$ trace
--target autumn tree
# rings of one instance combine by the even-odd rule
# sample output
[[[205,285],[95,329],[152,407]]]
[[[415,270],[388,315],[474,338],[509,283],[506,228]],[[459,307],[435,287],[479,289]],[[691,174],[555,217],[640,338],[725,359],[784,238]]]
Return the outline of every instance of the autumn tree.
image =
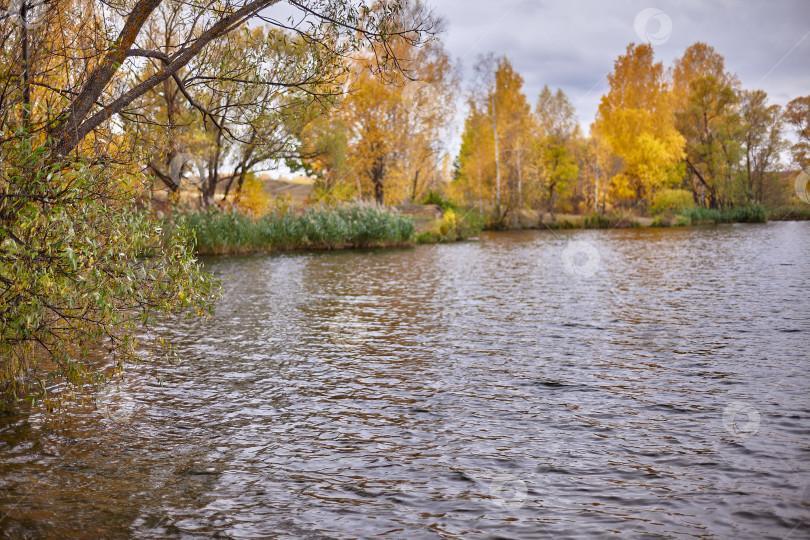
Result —
[[[591,202],[594,213],[605,213],[609,203],[613,203],[611,190],[609,188],[609,180],[620,173],[624,167],[623,161],[612,149],[599,132],[595,124],[591,124],[589,137],[579,147],[579,167],[581,182],[586,186],[592,186],[593,192],[592,197],[587,197]]]
[[[562,90],[558,89],[555,94],[546,85],[539,95],[535,110],[539,129],[537,142],[543,188],[545,192],[546,207],[553,217],[558,197],[566,193],[572,181],[577,178],[579,171],[575,156],[576,148],[578,141],[579,129],[574,108]]]
[[[740,141],[743,128],[739,112],[739,83],[735,76],[725,71],[724,58],[708,45],[698,42],[688,48],[682,57],[675,61],[673,73],[673,90],[677,104],[676,115],[678,128],[686,141],[684,162],[687,168],[688,185],[695,194],[696,200],[712,208],[723,207],[735,183],[735,176],[742,153]]]
[[[468,111],[463,130],[460,151],[456,159],[453,186],[455,196],[458,200],[463,200],[468,208],[476,207],[480,213],[484,213],[485,209],[484,203],[486,199],[488,209],[494,198],[494,152],[491,125],[475,99],[470,98],[468,102]]]
[[[402,177],[401,185],[405,188],[404,199],[416,202],[438,183],[443,161],[447,159],[445,142],[451,128],[451,120],[455,112],[454,96],[459,83],[455,67],[439,42],[422,49],[417,80],[408,82],[403,90],[403,103],[406,109],[405,121],[403,132],[409,135],[401,139],[400,155],[401,161],[400,173]]]
[[[338,115],[331,114],[331,111],[324,111],[310,122],[303,124],[296,135],[298,139],[298,154],[286,160],[288,167],[293,170],[300,170],[316,180],[316,197],[338,201],[360,194],[361,189],[350,181],[358,176],[353,175],[352,164],[348,157],[349,139],[349,128]]]
[[[535,135],[535,122],[525,95],[522,91],[523,79],[506,58],[499,58],[489,55],[479,59],[476,67],[477,79],[469,98],[469,108],[462,140],[461,152],[456,160],[456,188],[467,184],[479,194],[479,207],[485,206],[492,212],[494,221],[501,225],[508,216],[516,225],[524,202],[524,196]]]
[[[742,129],[743,172],[741,186],[741,197],[744,202],[753,201],[761,204],[775,202],[781,197],[779,182],[780,162],[780,153],[788,147],[783,137],[783,118],[781,108],[777,105],[768,105],[766,92],[760,90],[743,90],[740,94],[740,110]]]
[[[613,71],[608,75],[609,91],[601,100],[597,115],[596,124],[599,131],[615,153],[622,159],[624,166],[622,172],[611,177],[611,187],[618,198],[632,198],[639,202],[646,200],[657,189],[673,182],[678,164],[683,155],[684,139],[675,126],[673,99],[662,63],[654,61],[653,48],[650,44],[636,45],[631,44],[624,55],[620,56],[615,63]]]
[[[367,59],[354,63],[350,92],[342,99],[329,119],[323,118],[311,129],[304,130],[298,135],[312,153],[299,160],[303,168],[317,171],[322,178],[334,181],[356,183],[359,196],[369,195],[381,205],[414,201],[423,196],[440,170],[444,150],[442,135],[448,127],[453,111],[453,91],[457,83],[454,69],[441,43],[435,41],[418,50],[401,53],[402,62],[407,66],[407,74],[392,81],[384,81],[374,75]],[[336,176],[338,168],[345,171]]]
[[[795,131],[798,141],[791,148],[794,160],[803,169],[810,167],[810,96],[804,96],[795,99],[788,103],[785,109],[785,120]]]
[[[536,132],[534,120],[531,114],[531,108],[523,91],[523,78],[505,58],[499,63],[495,75],[495,86],[492,98],[487,101],[495,107],[489,114],[499,116],[499,131],[498,138],[503,159],[506,182],[507,205],[503,217],[510,213],[513,225],[518,226],[520,213],[523,207],[524,183],[525,170],[533,140]]]

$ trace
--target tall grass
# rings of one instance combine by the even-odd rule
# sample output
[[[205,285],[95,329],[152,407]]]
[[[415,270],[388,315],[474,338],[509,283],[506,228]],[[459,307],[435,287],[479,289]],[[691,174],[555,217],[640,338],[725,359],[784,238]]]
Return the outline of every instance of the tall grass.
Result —
[[[212,210],[175,216],[174,219],[182,219],[196,237],[196,248],[199,254],[220,254],[272,250],[315,249],[333,249],[345,247],[365,247],[398,245],[407,243],[414,234],[414,225],[412,220],[388,209],[372,204],[354,204],[341,206],[308,209],[301,214],[285,211],[255,219],[239,213]]]
[[[691,224],[704,223],[732,223],[736,222],[751,223],[763,223],[767,221],[768,215],[766,208],[759,204],[754,203],[749,205],[728,209],[720,210],[701,207],[696,207],[685,210],[681,215]]]
[[[769,219],[777,221],[796,220],[810,220],[810,205],[805,205],[799,206],[796,205],[792,206],[783,206],[769,209]]]

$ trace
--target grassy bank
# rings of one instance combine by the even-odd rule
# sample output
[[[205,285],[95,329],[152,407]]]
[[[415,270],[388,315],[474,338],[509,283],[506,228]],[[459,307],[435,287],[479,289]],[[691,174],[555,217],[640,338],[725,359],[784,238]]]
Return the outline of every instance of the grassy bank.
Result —
[[[723,210],[694,207],[675,212],[660,214],[654,217],[642,217],[629,215],[618,211],[607,214],[579,215],[573,214],[558,214],[552,218],[549,214],[540,214],[535,212],[530,215],[521,214],[521,229],[551,229],[555,230],[576,229],[606,229],[684,226],[727,223],[764,223],[770,220],[810,220],[810,206],[794,206],[775,209],[766,209],[763,205],[753,204],[745,206]],[[492,230],[499,230],[518,227],[501,226],[491,225],[485,228]]]
[[[768,220],[779,221],[810,220],[810,205],[805,205],[797,206],[784,206],[772,209],[769,209],[768,216]]]
[[[678,217],[682,224],[730,223],[765,223],[768,219],[768,214],[767,210],[764,206],[755,204],[745,206],[722,210],[699,207],[691,208],[678,215]]]
[[[375,205],[365,204],[355,204],[328,208],[311,208],[299,213],[290,211],[253,218],[236,212],[210,211],[175,215],[173,219],[182,220],[194,235],[197,251],[200,255],[249,253],[253,252],[316,249],[337,249],[396,246],[409,243],[414,233],[413,221],[395,212]]]
[[[483,230],[502,230],[510,227],[494,227],[476,212],[450,207],[437,211],[442,217],[431,221],[422,219],[417,231],[412,217],[402,215],[397,211],[370,204],[352,204],[336,207],[310,208],[302,212],[288,211],[255,218],[236,212],[211,211],[176,214],[170,219],[182,220],[194,234],[197,252],[201,255],[234,254],[268,251],[343,249],[454,242],[475,236]],[[558,215],[553,221],[538,216],[521,220],[523,229],[601,229],[684,226],[725,223],[763,223],[770,220],[810,219],[810,206],[792,207],[769,210],[758,204],[726,210],[694,208],[653,218],[628,216],[619,213],[607,215]]]

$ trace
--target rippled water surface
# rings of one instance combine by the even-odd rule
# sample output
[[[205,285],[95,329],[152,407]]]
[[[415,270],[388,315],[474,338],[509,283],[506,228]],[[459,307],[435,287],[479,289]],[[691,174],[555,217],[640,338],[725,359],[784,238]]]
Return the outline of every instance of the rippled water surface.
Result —
[[[5,537],[466,538],[549,538],[616,535],[639,537],[810,538],[810,301],[810,223],[774,223],[689,229],[497,233],[466,243],[387,251],[316,253],[212,259],[205,263],[222,281],[226,292],[212,320],[180,320],[167,329],[177,348],[179,363],[141,369],[117,392],[103,398],[98,409],[59,423],[39,413],[0,417],[0,530]],[[561,257],[569,241],[588,242],[599,256],[581,275],[566,273]]]

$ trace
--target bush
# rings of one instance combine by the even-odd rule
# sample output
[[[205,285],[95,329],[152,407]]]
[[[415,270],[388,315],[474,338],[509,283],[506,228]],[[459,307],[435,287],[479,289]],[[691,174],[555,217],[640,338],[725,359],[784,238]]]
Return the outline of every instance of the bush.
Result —
[[[55,162],[44,147],[36,147],[23,140],[17,145],[6,145],[0,163],[0,346],[0,389],[6,400],[45,399],[48,405],[57,405],[62,400],[50,401],[46,380],[62,388],[61,398],[82,392],[83,385],[99,383],[123,369],[124,361],[136,359],[134,334],[139,327],[150,322],[160,313],[171,313],[191,308],[199,311],[208,309],[213,282],[203,274],[188,246],[186,223],[181,220],[169,227],[163,227],[147,211],[134,207],[135,192],[127,186],[138,182],[138,177],[77,161]],[[103,359],[109,353],[118,362],[108,371],[92,360],[94,352]]]
[[[605,216],[599,214],[595,214],[590,216],[586,216],[584,223],[584,227],[588,229],[604,229],[611,228],[615,225],[615,221]]]
[[[447,209],[442,218],[431,231],[422,233],[415,238],[416,243],[437,243],[452,242],[469,238],[481,233],[484,228],[484,220],[480,214],[474,210],[463,212],[457,212],[452,209]]]
[[[623,227],[640,227],[641,225],[632,216],[616,213],[607,216],[596,214],[586,217],[581,226],[588,229],[611,229]]]
[[[450,200],[443,198],[437,191],[430,190],[426,196],[423,200],[421,204],[428,205],[434,205],[439,206],[443,210],[458,210],[458,206]]]
[[[271,197],[264,191],[264,183],[251,173],[246,176],[241,192],[238,194],[236,204],[243,212],[257,216],[263,214],[270,204]]]
[[[679,214],[685,212],[694,206],[694,201],[690,191],[682,189],[661,189],[653,198],[650,209],[652,215],[655,216]]]
[[[353,200],[357,195],[357,190],[354,184],[346,182],[336,182],[330,185],[320,181],[315,183],[314,189],[307,202],[314,204],[320,204],[330,206],[334,206],[344,204]]]

